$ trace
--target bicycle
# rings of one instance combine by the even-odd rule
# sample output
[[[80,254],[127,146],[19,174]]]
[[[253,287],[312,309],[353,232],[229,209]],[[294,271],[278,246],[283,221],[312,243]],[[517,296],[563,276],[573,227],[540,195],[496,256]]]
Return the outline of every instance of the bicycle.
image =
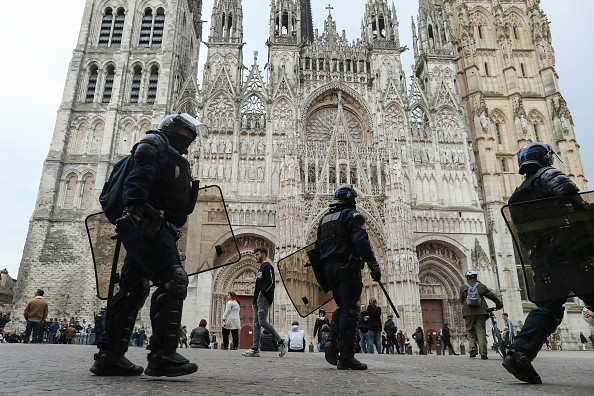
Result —
[[[493,344],[491,348],[497,352],[503,359],[508,351],[508,346],[506,342],[503,338],[501,332],[498,327],[497,322],[495,318],[494,311],[499,310],[496,308],[488,308],[487,311],[491,320],[492,326]]]

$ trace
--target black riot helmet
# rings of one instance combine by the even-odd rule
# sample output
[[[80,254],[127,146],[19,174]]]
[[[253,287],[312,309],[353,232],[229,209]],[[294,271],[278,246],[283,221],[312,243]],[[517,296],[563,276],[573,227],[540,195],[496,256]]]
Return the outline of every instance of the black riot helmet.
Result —
[[[180,113],[178,114],[172,114],[165,116],[162,120],[159,125],[158,130],[167,133],[178,133],[181,128],[185,128],[190,132],[192,136],[192,140],[195,140],[199,133],[202,134],[208,130],[206,126],[199,121],[193,117],[186,113]]]
[[[345,205],[354,206],[356,203],[355,199],[360,196],[364,196],[361,191],[351,184],[343,184],[336,189],[333,195],[333,200],[329,204],[331,207],[339,205]]]
[[[528,169],[531,165],[535,165],[539,167],[545,167],[552,166],[554,159],[557,155],[550,145],[538,142],[527,143],[524,147],[523,146],[517,154],[517,158],[519,166],[519,174],[526,174]]]

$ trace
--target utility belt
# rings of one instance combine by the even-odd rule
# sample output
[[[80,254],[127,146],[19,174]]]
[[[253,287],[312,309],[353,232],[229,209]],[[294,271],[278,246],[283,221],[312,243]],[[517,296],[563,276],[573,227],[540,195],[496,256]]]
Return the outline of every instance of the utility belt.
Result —
[[[165,220],[165,212],[161,209],[155,209],[151,204],[145,204],[142,218],[138,220],[134,218],[132,214],[126,210],[123,216],[116,221],[116,232],[121,235],[124,235],[133,231],[136,229],[140,229],[141,235],[150,240],[154,239],[155,236],[161,227],[164,226],[174,234],[176,242],[181,236],[181,229],[171,222]]]

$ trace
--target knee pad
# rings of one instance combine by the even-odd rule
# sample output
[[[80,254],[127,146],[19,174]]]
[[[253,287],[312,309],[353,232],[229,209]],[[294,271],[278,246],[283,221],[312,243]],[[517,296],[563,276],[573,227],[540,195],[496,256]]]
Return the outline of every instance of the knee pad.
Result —
[[[187,293],[187,289],[189,281],[186,271],[180,265],[174,266],[160,277],[162,281],[159,285],[159,289],[162,289],[168,293],[170,293],[175,297],[182,300],[186,299]]]

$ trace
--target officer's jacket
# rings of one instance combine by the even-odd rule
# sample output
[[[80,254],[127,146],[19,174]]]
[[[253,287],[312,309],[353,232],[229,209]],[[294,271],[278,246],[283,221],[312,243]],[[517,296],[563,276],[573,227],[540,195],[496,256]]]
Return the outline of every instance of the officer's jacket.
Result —
[[[135,163],[125,182],[123,194],[123,200],[126,207],[132,207],[142,213],[142,204],[149,203],[156,209],[161,209],[165,211],[165,219],[180,227],[187,221],[187,214],[191,212],[195,204],[192,199],[191,188],[191,175],[188,161],[169,145],[165,136],[161,132],[150,131],[138,144],[134,152],[134,159]]]
[[[320,260],[324,263],[348,261],[351,255],[361,259],[365,262],[370,263],[376,262],[374,254],[371,248],[367,232],[359,222],[353,217],[357,213],[355,209],[342,207],[343,208],[332,208],[320,221],[317,233],[316,247],[320,254]]]

